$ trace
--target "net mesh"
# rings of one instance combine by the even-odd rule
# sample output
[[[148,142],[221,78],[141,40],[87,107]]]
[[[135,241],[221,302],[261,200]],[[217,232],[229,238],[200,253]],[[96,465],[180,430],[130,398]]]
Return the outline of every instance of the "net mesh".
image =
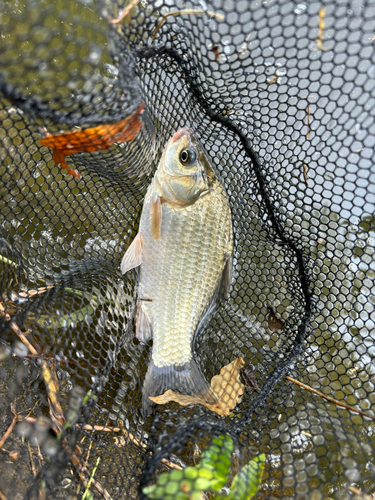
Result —
[[[182,494],[179,471],[204,462],[205,450],[215,448],[218,469],[227,460],[225,435],[231,438],[229,481],[252,458],[265,453],[265,467],[258,498],[364,498],[375,493],[374,237],[375,53],[374,49],[375,1],[295,2],[289,0],[191,1],[20,1],[0,2],[0,228],[0,375],[1,494],[8,499],[29,498],[81,499],[89,491],[93,498],[146,498],[141,491],[168,470],[175,471],[161,488],[160,498]],[[183,407],[175,402],[156,406],[146,419],[141,413],[141,391],[152,348],[135,338],[136,273],[120,274],[120,260],[137,233],[143,200],[167,141],[182,126],[191,129],[202,144],[228,194],[234,227],[234,271],[230,295],[203,324],[193,343],[193,355],[208,381],[234,360],[243,358],[241,377],[246,392],[229,416],[223,417],[199,405]],[[73,177],[55,163],[52,150],[39,142],[49,133],[54,134],[116,123],[132,115],[145,102],[141,129],[131,142],[114,142],[105,150],[78,152],[65,158],[70,169],[76,169],[82,177]],[[336,403],[343,403],[364,413],[359,414]]]

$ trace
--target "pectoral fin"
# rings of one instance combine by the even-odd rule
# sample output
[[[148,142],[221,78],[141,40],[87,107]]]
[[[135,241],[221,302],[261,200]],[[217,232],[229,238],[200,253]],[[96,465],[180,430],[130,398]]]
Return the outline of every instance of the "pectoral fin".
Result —
[[[159,240],[161,234],[162,212],[162,207],[161,200],[159,195],[155,194],[153,197],[151,204],[150,216],[151,222],[151,234],[154,240]]]
[[[136,338],[143,343],[147,343],[152,337],[152,327],[151,323],[144,306],[140,303],[138,306],[136,316]]]
[[[132,269],[141,265],[143,256],[143,237],[141,233],[138,233],[129,247],[126,252],[122,260],[121,265],[121,271],[124,275],[128,271]]]

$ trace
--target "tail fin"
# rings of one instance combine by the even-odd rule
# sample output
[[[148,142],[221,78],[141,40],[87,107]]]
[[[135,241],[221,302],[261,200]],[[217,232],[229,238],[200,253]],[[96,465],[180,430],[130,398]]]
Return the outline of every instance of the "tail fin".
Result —
[[[151,403],[149,397],[160,396],[170,389],[184,395],[196,396],[196,398],[211,404],[217,403],[217,399],[201,372],[196,362],[192,359],[188,362],[182,365],[172,365],[160,367],[155,366],[152,358],[146,374],[142,392],[142,412],[145,418],[149,414]]]

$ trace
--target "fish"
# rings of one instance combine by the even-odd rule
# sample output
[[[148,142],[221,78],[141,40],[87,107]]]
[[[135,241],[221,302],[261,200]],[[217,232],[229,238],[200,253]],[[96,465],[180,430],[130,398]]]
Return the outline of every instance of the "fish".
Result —
[[[197,400],[215,404],[217,400],[193,356],[193,340],[203,322],[212,312],[218,302],[229,295],[233,269],[233,231],[231,210],[225,190],[214,170],[202,145],[187,127],[177,131],[166,144],[154,176],[145,196],[138,232],[122,259],[121,270],[123,274],[139,266],[139,275],[135,318],[137,339],[145,344],[153,338],[151,358],[142,388],[142,411],[145,416],[150,412],[150,397],[161,395],[170,389],[183,395],[195,396]]]

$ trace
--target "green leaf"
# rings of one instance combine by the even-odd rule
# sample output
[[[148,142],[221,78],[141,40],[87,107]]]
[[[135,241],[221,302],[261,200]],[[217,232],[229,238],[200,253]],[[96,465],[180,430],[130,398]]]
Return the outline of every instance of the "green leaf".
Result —
[[[229,435],[222,435],[212,440],[208,449],[204,451],[199,464],[194,467],[190,466],[183,470],[174,470],[168,473],[162,473],[158,478],[156,484],[143,488],[143,493],[152,500],[200,500],[202,491],[218,491],[226,484],[230,470],[231,464],[231,456],[233,449],[233,443]]]
[[[249,500],[256,494],[260,487],[265,463],[265,455],[262,454],[252,460],[244,467],[240,471],[234,478],[232,484],[228,498],[231,500]]]
[[[215,467],[218,460],[227,462],[231,460],[231,454],[233,450],[233,444],[232,440],[229,435],[221,435],[213,439],[211,444],[209,448],[203,452],[200,463],[200,465],[210,465],[211,467]]]
[[[203,452],[200,463],[197,467],[200,477],[203,476],[210,480],[209,474],[211,474],[211,479],[208,487],[203,489],[209,489],[215,491],[220,490],[226,483],[230,472],[231,462],[231,457],[233,450],[233,442],[229,435],[221,435],[211,441],[212,442],[209,448]]]
[[[143,488],[143,493],[153,500],[162,499],[164,494],[164,488],[159,487],[158,484],[146,487]]]
[[[191,466],[184,469],[184,477],[192,480],[198,477],[198,471],[196,467]]]

